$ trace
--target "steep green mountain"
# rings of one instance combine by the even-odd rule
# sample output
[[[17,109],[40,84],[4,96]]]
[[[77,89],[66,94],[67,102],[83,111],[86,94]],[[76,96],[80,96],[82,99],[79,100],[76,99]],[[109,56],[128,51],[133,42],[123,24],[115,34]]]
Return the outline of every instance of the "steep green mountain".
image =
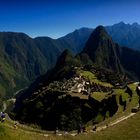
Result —
[[[98,26],[93,32],[87,42],[82,52],[78,55],[74,57],[67,49],[60,55],[54,68],[48,72],[43,76],[39,77],[35,82],[31,84],[29,88],[25,91],[17,95],[17,99],[14,110],[14,114],[10,114],[17,119],[22,122],[40,125],[43,129],[54,130],[57,126],[62,130],[72,130],[77,129],[80,124],[86,125],[89,124],[95,124],[113,116],[117,113],[124,112],[129,108],[129,111],[138,104],[138,98],[134,90],[136,87],[132,90],[133,85],[129,85],[134,75],[138,78],[139,76],[138,70],[139,68],[137,64],[132,65],[137,67],[130,67],[126,62],[126,56],[129,55],[132,61],[131,63],[134,63],[135,59],[135,53],[139,63],[140,52],[134,51],[128,48],[119,47],[119,45],[115,44],[102,26]],[[133,96],[135,93],[135,103],[132,105]],[[85,57],[88,63],[82,62],[84,59]]]
[[[6,94],[6,96],[12,96],[13,93],[21,88],[25,87],[26,86],[37,77],[46,72],[55,65],[57,58],[64,49],[64,47],[55,42],[53,39],[49,38],[37,38],[33,39],[28,36],[25,34],[21,33],[5,32],[1,32],[0,35],[0,51],[1,49],[0,58],[0,90],[1,94]]]
[[[49,38],[50,37],[37,37],[39,38],[35,38],[34,40],[36,44],[36,46],[40,51],[42,54],[47,60],[46,64],[44,65],[47,65],[47,69],[46,70],[50,69],[50,68],[54,67],[55,64],[59,55],[62,53],[60,52],[63,52],[65,48],[65,46],[64,46],[57,41],[57,40]]]
[[[12,33],[8,32],[10,33],[0,33],[0,48],[1,52],[0,59],[0,65],[1,65],[0,69],[0,73],[1,89],[4,89],[0,91],[2,92],[6,92],[8,94],[12,94],[11,92],[26,85],[27,84],[24,84],[29,82],[29,79],[31,79],[34,77],[35,73],[31,73],[31,70],[33,70],[35,65],[36,64],[32,62],[36,60],[35,55],[33,58],[33,52],[34,54],[37,50],[33,48],[34,44],[30,38],[26,35],[21,33]]]
[[[140,52],[138,51],[133,50],[129,48],[124,47],[120,47],[118,44],[114,43],[111,37],[109,36],[104,27],[100,26],[93,31],[93,32],[87,42],[82,52],[83,53],[88,55],[95,65],[104,68],[111,69],[115,71],[123,74],[126,73],[132,78],[133,76],[133,79],[140,79],[139,69],[140,69],[138,61],[139,63],[140,59]]]
[[[82,53],[86,53],[93,62],[96,65],[100,67],[105,68],[111,69],[117,72],[121,72],[123,71],[120,64],[119,58],[117,56],[116,49],[116,45],[112,40],[110,36],[108,35],[103,26],[98,26],[93,32],[89,38],[82,52]]]

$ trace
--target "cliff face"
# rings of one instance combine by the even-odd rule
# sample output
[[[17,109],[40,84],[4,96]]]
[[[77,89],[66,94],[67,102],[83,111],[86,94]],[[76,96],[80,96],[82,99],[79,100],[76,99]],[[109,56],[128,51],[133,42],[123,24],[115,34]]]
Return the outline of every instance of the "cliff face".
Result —
[[[116,45],[106,31],[103,26],[98,26],[93,32],[89,38],[82,52],[82,53],[86,53],[93,62],[96,65],[100,67],[105,68],[111,69],[117,72],[121,72],[122,70],[122,69],[119,58],[118,58],[116,50]]]

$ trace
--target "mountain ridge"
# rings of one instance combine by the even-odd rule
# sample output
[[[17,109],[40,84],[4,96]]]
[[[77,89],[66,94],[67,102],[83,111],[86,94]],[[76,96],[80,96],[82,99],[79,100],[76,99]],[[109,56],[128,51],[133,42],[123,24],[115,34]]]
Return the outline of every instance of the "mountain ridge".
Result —
[[[9,32],[0,32],[0,46],[1,52],[0,56],[1,76],[0,78],[1,82],[0,86],[1,92],[0,94],[7,94],[11,96],[15,91],[26,86],[32,81],[36,79],[39,76],[43,74],[53,67],[54,67],[58,57],[65,49],[68,49],[75,55],[81,52],[86,43],[88,39],[90,34],[92,33],[93,29],[87,28],[81,28],[80,30],[76,30],[73,32],[63,37],[57,39],[53,39],[48,37],[40,37],[32,38],[27,35],[23,33]],[[139,40],[138,38],[140,34],[139,27],[140,26],[136,23],[132,24],[133,25],[123,23],[119,23],[111,27],[111,26],[106,27],[108,31],[113,37],[114,35],[113,41],[116,40],[115,42],[119,42],[124,45],[129,47],[138,49],[139,44]],[[127,26],[131,29],[126,29],[127,33],[126,34],[124,28],[122,28],[121,31],[122,33],[119,38],[115,38],[120,31],[120,28],[117,29],[119,30],[115,30],[115,26]],[[82,54],[81,58],[88,60],[87,55]],[[126,38],[125,38],[128,32],[128,34],[131,34]],[[132,34],[134,29],[135,29],[134,35]],[[123,40],[123,42],[120,41]],[[124,41],[127,40],[129,41]]]
[[[68,129],[69,130],[76,130],[81,123],[85,125],[89,122],[95,124],[105,120],[107,118],[111,117],[116,114],[122,106],[122,113],[126,110],[128,103],[130,103],[134,93],[132,91],[128,86],[129,83],[132,82],[129,76],[126,72],[126,70],[130,70],[125,64],[126,60],[124,55],[130,52],[130,60],[134,57],[135,52],[127,47],[127,51],[118,45],[114,43],[103,27],[99,26],[94,30],[86,44],[82,52],[88,55],[94,65],[83,65],[82,61],[78,55],[74,57],[67,49],[60,55],[58,59],[55,67],[49,72],[36,81],[25,91],[17,98],[14,110],[15,118],[22,122],[31,123],[36,123],[44,129],[53,130],[58,127],[62,130]],[[105,57],[101,57],[101,61],[99,63],[98,59],[94,59],[91,55],[99,55],[100,54],[95,50],[99,48],[101,50],[100,55],[105,55]],[[114,60],[112,64],[107,60],[105,65],[101,62],[108,57]],[[135,67],[132,67],[132,71],[139,77],[137,69],[139,69],[136,63],[137,70]],[[124,69],[124,73],[121,72],[118,67],[121,67],[121,63]],[[107,52],[113,49],[113,54]],[[128,94],[126,98],[122,97],[127,94]],[[140,56],[140,52],[138,52],[138,56]],[[105,52],[104,49],[109,50]],[[118,65],[117,60],[120,61]],[[81,52],[79,55],[83,54]],[[136,58],[140,58],[136,56]],[[108,67],[105,66],[109,65]]]

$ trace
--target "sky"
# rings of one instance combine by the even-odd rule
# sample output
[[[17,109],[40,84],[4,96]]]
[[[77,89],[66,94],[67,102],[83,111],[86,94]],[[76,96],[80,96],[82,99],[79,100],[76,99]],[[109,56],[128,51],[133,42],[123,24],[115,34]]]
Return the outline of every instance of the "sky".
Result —
[[[135,22],[140,23],[140,0],[0,0],[0,31],[4,31],[23,32],[27,34],[32,37],[43,36],[48,36],[54,38],[58,38],[67,34],[68,33],[80,28],[85,27],[94,28],[99,25],[112,25],[121,21],[132,24],[131,23]]]

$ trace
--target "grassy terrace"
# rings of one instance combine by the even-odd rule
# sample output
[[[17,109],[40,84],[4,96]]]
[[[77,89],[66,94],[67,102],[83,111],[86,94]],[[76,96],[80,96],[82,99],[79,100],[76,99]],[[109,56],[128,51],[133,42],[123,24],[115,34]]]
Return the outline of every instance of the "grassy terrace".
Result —
[[[132,108],[137,106],[138,104],[138,99],[139,99],[137,94],[135,90],[136,89],[136,85],[135,84],[131,84],[127,86],[131,88],[129,89],[131,89],[133,93],[132,98],[130,103],[129,101],[130,97],[127,92],[126,94],[124,89],[115,89],[115,94],[119,95],[118,96],[118,98],[120,94],[122,96],[122,100],[127,102],[127,107],[126,112],[130,112]]]
[[[131,113],[131,110],[132,108],[137,106],[138,104],[138,99],[139,99],[137,94],[135,90],[136,89],[136,85],[132,84],[131,84],[129,85],[128,85],[131,89],[133,93],[133,95],[131,99],[131,102],[129,102],[129,98],[131,97],[126,94],[124,89],[115,89],[115,93],[113,93],[117,95],[116,97],[118,104],[119,102],[119,96],[122,95],[124,101],[125,99],[127,102],[127,106],[125,111],[123,112],[122,113],[123,109],[124,108],[120,105],[119,104],[119,108],[116,114],[112,117],[107,119],[99,124],[97,125],[99,126],[107,124],[115,120],[120,117],[125,116]]]
[[[91,97],[100,102],[101,101],[106,97],[106,93],[102,92],[94,92],[91,96]]]
[[[80,75],[88,79],[92,82],[105,86],[110,87],[112,87],[112,85],[106,82],[101,82],[103,81],[98,80],[94,73],[87,71],[80,71]]]
[[[73,97],[79,97],[81,99],[88,99],[88,96],[86,95],[84,95],[80,93],[71,93],[69,94]]]

